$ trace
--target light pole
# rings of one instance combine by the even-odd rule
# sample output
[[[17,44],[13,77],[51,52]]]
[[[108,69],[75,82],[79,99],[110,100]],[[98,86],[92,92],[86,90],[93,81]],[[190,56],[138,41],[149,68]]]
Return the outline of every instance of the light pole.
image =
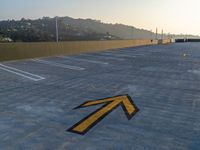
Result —
[[[58,17],[56,15],[56,40],[57,44],[59,42],[58,35],[59,37],[58,32]]]
[[[158,28],[156,28],[156,41],[158,38]]]

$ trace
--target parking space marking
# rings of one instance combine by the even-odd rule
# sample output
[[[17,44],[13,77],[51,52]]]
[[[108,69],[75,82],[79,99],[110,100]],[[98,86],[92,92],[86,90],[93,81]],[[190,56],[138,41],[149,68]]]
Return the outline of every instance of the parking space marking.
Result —
[[[1,64],[0,65],[0,69],[1,69],[8,72],[15,74],[19,76],[21,76],[28,79],[35,81],[39,81],[45,79],[45,78],[38,75],[37,75],[27,72],[21,70],[11,67]]]
[[[33,61],[44,64],[54,66],[63,68],[68,69],[80,71],[85,70],[85,68],[74,66],[62,64],[49,61],[38,59],[32,59],[32,61]]]
[[[124,57],[135,58],[137,56],[123,54],[119,53],[115,53],[105,52],[103,53],[101,53],[106,55],[113,56]]]
[[[123,58],[119,58],[106,56],[104,55],[105,56],[98,54],[99,55],[86,54],[81,54],[79,55],[93,57],[102,58],[103,56],[104,59],[108,59],[120,61],[124,61],[124,59]]]
[[[122,50],[117,51],[120,53],[125,53],[129,55],[136,56],[145,56],[145,54],[139,54],[134,52],[136,51],[132,51]]]
[[[74,58],[66,56],[58,56],[56,57],[63,58],[73,60],[79,61],[83,61],[91,63],[101,64],[104,65],[108,65],[109,63],[108,62],[104,62],[92,60],[85,59],[79,58]]]

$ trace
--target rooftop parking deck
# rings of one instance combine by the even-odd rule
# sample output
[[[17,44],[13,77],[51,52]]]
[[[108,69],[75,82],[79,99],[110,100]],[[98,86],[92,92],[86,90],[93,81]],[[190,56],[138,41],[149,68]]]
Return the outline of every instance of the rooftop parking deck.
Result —
[[[120,150],[122,149],[127,150],[135,149],[140,150],[171,150],[198,149],[200,146],[200,43],[175,43],[177,44],[165,45],[145,46],[130,48],[109,50],[104,52],[92,53],[86,53],[78,55],[68,56],[58,56],[17,61],[1,62],[0,65],[0,149],[33,149],[38,150],[42,149],[97,150],[107,149]],[[101,99],[118,95],[129,95],[139,110],[129,121],[120,106],[116,108],[108,115],[94,126],[85,135],[75,134],[66,130],[96,110],[102,106],[98,105],[84,108],[72,110],[87,101]]]

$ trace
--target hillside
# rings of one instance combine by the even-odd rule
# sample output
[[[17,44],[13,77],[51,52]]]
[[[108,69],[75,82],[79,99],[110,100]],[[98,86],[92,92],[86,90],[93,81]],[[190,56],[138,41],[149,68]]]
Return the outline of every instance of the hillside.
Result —
[[[153,38],[151,37],[155,35],[153,33],[147,30],[139,29],[138,29],[134,27],[121,24],[107,24],[102,22],[98,20],[86,19],[75,19],[68,17],[64,17],[60,19],[63,19],[65,23],[65,24],[74,26],[80,28],[91,29],[99,33],[109,33],[116,36],[121,38],[124,39],[140,39]]]
[[[155,34],[149,31],[141,29],[138,29],[134,27],[121,24],[107,24],[97,20],[87,19],[75,19],[68,17],[58,17],[59,39],[61,41],[87,40],[101,40],[124,39],[141,39],[154,38]],[[7,39],[9,38],[14,41],[30,42],[47,41],[55,41],[56,37],[55,28],[55,18],[44,17],[41,19],[32,20],[28,19],[14,20],[0,21],[0,39]]]

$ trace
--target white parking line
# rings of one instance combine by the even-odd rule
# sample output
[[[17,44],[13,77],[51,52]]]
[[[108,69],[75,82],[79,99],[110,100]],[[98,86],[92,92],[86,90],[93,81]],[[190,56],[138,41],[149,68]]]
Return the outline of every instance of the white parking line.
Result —
[[[101,53],[103,54],[111,56],[115,56],[124,57],[135,58],[137,56],[123,54],[119,53],[114,53],[110,52],[112,53],[108,52],[103,52],[105,53]]]
[[[63,68],[68,69],[82,71],[80,70],[85,70],[85,68],[83,68],[75,66],[67,65],[53,62],[39,59],[33,59],[31,60],[39,63],[40,63],[49,65]]]
[[[97,54],[99,55],[86,54],[81,54],[79,55],[93,57],[102,58],[103,57],[105,59],[109,59],[113,60],[124,61],[124,59],[123,58],[119,58],[106,56],[104,55],[105,56],[101,55]]]
[[[81,61],[85,61],[86,62],[99,64],[108,65],[109,63],[108,62],[104,62],[92,60],[85,59],[79,58],[75,58],[64,56],[58,56],[56,57],[63,58],[73,60]]]
[[[0,65],[0,69],[1,69],[8,72],[21,76],[25,78],[27,78],[34,81],[39,81],[45,79],[45,78],[31,73],[20,70],[15,68],[11,67],[1,64]]]
[[[123,50],[125,51],[121,50],[117,52],[122,53],[123,53],[134,56],[144,56],[146,54],[139,54],[134,52],[136,51],[131,51]]]

